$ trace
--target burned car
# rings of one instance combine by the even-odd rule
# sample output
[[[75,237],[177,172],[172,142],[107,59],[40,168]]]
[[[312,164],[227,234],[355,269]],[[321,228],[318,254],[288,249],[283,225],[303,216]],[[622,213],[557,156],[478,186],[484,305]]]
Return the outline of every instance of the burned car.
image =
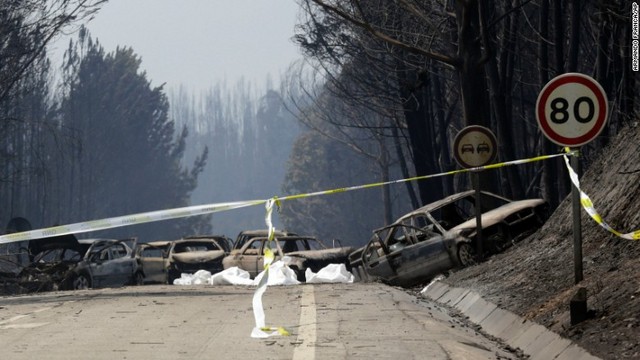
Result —
[[[86,247],[82,247],[79,243],[76,237],[72,234],[64,235],[41,239],[30,240],[27,245],[28,263],[17,275],[18,283],[23,291],[30,292],[73,289],[73,270],[76,266],[84,257],[86,251]]]
[[[531,234],[541,227],[548,217],[548,204],[542,199],[530,199],[514,201],[486,191],[481,191],[479,209],[481,216],[482,242],[483,256],[498,253],[507,247]],[[426,227],[438,234],[444,234],[448,232],[468,238],[472,240],[474,249],[477,249],[476,201],[474,189],[452,195],[438,201],[426,205],[399,218],[396,222],[422,228]]]
[[[142,280],[137,261],[133,256],[132,246],[135,246],[136,238],[118,240],[114,239],[89,239],[77,240],[73,234],[63,236],[33,240],[29,241],[29,252],[30,264],[21,270],[19,277],[19,283],[28,292],[38,291],[65,290],[123,286],[131,284],[140,284]]]
[[[225,270],[234,266],[249,272],[251,278],[255,278],[264,268],[264,252],[268,245],[276,255],[275,261],[280,260],[285,255],[291,259],[289,266],[296,274],[299,281],[305,281],[305,271],[308,268],[316,272],[330,264],[344,264],[348,267],[348,255],[355,250],[351,247],[328,248],[317,239],[313,237],[305,236],[280,236],[269,246],[267,237],[254,237],[244,244],[240,250],[234,251],[222,260]]]
[[[244,230],[239,233],[236,238],[232,246],[232,250],[238,250],[242,248],[245,244],[247,242],[253,238],[258,237],[268,237],[269,233],[268,234],[268,229],[260,229],[256,230]],[[295,233],[286,231],[275,230],[274,234],[276,238],[286,236],[298,236]]]
[[[474,252],[469,239],[449,233],[445,235],[438,234],[428,229],[423,229],[400,223],[398,223],[379,229],[375,230],[372,238],[367,245],[350,254],[350,261],[354,276],[361,281],[379,279],[392,285],[408,287],[416,285],[444,271],[454,268],[460,268],[475,264]]]
[[[479,258],[477,253],[478,245],[475,190],[458,193],[424,206],[401,217],[392,225],[375,231],[373,237],[367,245],[350,254],[353,275],[362,280],[379,279],[394,285],[411,286],[429,280],[440,272],[469,265]],[[482,191],[480,195],[479,210],[481,214],[482,248],[482,257],[497,253],[519,240],[531,234],[541,226],[547,218],[547,203],[541,199],[533,199],[513,201],[489,192]]]
[[[180,278],[182,273],[189,273],[193,274],[199,270],[206,270],[213,274],[223,270],[222,260],[227,253],[219,242],[226,241],[226,238],[222,236],[196,236],[194,237],[188,237],[178,240],[172,242],[168,252],[168,259],[167,280],[169,284],[173,284],[174,280]]]

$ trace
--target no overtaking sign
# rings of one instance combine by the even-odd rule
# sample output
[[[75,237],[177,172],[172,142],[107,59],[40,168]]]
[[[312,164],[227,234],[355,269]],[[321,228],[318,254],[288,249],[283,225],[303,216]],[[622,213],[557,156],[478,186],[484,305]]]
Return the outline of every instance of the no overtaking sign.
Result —
[[[608,105],[606,94],[598,82],[586,75],[578,73],[567,73],[558,76],[548,82],[539,94],[536,105],[536,118],[541,130],[548,139],[561,146],[578,147],[592,141],[603,129],[607,121]]]

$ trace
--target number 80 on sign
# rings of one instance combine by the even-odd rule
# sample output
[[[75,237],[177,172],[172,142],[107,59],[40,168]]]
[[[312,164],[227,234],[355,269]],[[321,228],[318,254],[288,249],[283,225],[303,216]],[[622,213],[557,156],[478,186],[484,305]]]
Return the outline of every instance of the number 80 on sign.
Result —
[[[608,105],[606,94],[598,82],[586,75],[577,73],[565,73],[548,82],[539,94],[536,105],[536,119],[541,130],[548,139],[562,146],[578,147],[592,141],[603,129],[607,121]]]

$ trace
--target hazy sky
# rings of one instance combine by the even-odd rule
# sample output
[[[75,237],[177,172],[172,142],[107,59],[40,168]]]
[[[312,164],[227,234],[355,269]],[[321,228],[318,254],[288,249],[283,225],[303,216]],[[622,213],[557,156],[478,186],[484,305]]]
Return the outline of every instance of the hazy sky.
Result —
[[[295,0],[109,0],[95,17],[87,25],[93,38],[98,40],[107,52],[115,50],[118,45],[131,47],[142,60],[141,67],[155,86],[165,82],[170,89],[182,84],[192,91],[204,90],[215,83],[225,79],[230,86],[242,77],[261,87],[269,73],[275,79],[286,70],[290,63],[301,57],[296,47],[291,40],[298,10]],[[66,44],[68,40],[61,39],[61,43]]]

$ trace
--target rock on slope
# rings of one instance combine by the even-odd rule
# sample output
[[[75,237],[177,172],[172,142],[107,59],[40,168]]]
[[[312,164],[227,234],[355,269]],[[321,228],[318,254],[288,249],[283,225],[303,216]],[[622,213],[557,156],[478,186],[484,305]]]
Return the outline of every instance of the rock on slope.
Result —
[[[452,286],[472,289],[489,301],[540,324],[573,341],[593,354],[604,359],[640,358],[640,242],[617,237],[601,227],[582,209],[583,263],[584,280],[576,285],[574,274],[572,216],[571,202],[569,196],[557,209],[546,224],[536,233],[503,253],[475,266],[453,273],[444,281]],[[640,124],[634,122],[613,138],[609,146],[595,159],[581,178],[581,189],[591,198],[598,213],[615,229],[624,233],[640,229]],[[568,303],[579,287],[587,288],[589,317],[587,321],[571,326]]]

